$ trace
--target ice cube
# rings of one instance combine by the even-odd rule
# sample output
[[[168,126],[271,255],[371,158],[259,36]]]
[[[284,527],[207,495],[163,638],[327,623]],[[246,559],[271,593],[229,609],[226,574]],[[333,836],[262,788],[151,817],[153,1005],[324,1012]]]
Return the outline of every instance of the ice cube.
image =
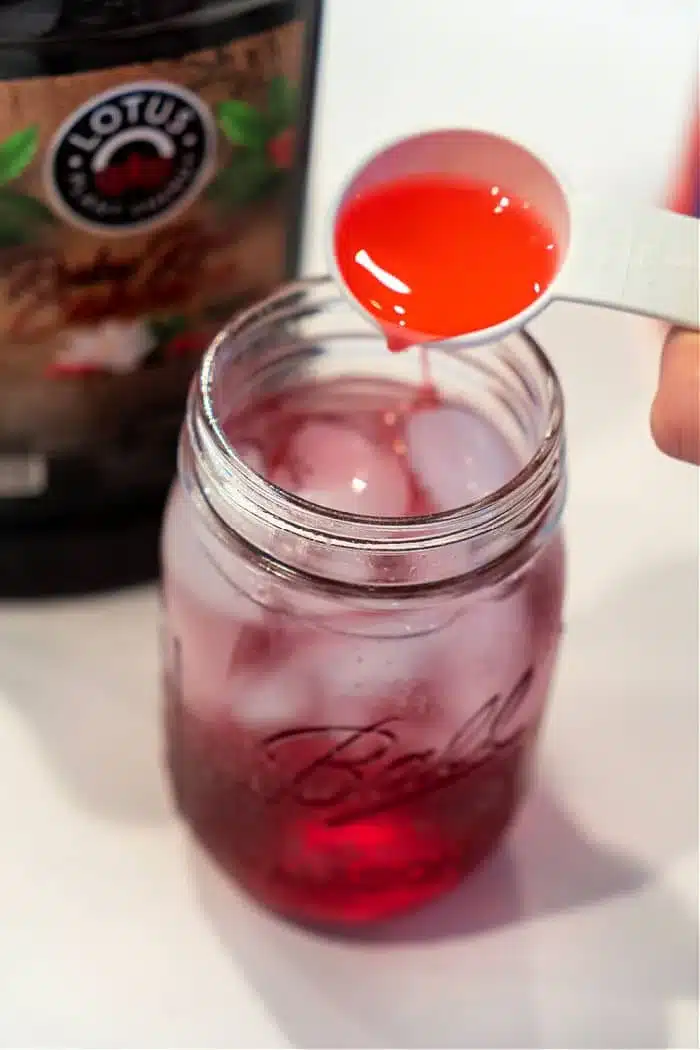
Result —
[[[345,425],[314,421],[302,425],[290,440],[283,466],[291,475],[294,492],[306,500],[331,509],[368,516],[386,517],[403,516],[408,509],[409,497],[408,477],[400,460],[393,453],[375,445],[360,433]]]
[[[422,683],[434,674],[435,635],[372,638],[349,635],[318,643],[308,654],[308,668],[318,688],[319,702],[323,706],[324,724],[330,726],[365,726],[382,717],[411,717],[416,713],[410,710]]]
[[[271,670],[264,668],[240,670],[229,679],[223,699],[230,717],[256,732],[279,732],[287,728],[299,728],[314,721],[314,699],[313,686],[308,677],[307,669],[302,661],[295,659],[279,664]]]
[[[514,452],[494,427],[483,417],[474,411],[447,406],[419,410],[409,418],[406,425],[406,441],[409,462],[419,483],[433,502],[437,511],[449,511],[480,499],[507,483],[518,472],[519,466]]]
[[[266,477],[265,468],[265,462],[263,454],[260,448],[252,442],[244,442],[235,446],[235,450],[238,455],[249,468],[262,477]]]
[[[276,468],[270,480],[276,485],[287,492],[295,492],[295,486],[291,474],[287,468],[283,466]]]
[[[180,489],[175,489],[167,507],[163,537],[163,552],[168,574],[200,603],[214,613],[248,623],[260,622],[263,617],[263,608],[240,589],[226,576],[226,561],[231,572],[235,568],[231,554],[221,546],[214,536],[206,533],[204,524],[198,521],[194,508],[189,505]]]
[[[503,702],[529,670],[536,671],[534,664],[536,653],[533,635],[533,621],[525,588],[519,588],[502,598],[486,595],[468,600],[462,614],[440,633],[439,690],[447,737],[455,732],[495,698],[497,705]],[[524,706],[516,712],[515,721],[521,725],[528,716]]]
[[[177,636],[179,647],[178,661],[179,683],[183,701],[187,708],[202,717],[216,717],[221,713],[223,698],[231,672],[232,658],[247,627],[241,621],[212,612],[209,606],[200,603],[194,604],[175,589],[168,591],[168,626]]]

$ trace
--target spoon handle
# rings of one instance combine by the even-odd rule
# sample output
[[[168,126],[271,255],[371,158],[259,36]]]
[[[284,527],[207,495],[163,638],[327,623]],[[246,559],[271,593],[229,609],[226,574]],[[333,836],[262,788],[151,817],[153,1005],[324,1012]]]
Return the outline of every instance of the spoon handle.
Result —
[[[570,196],[572,241],[560,275],[552,289],[554,298],[598,305],[655,318],[694,330],[700,328],[700,222],[694,218],[650,206],[627,207],[578,196]]]

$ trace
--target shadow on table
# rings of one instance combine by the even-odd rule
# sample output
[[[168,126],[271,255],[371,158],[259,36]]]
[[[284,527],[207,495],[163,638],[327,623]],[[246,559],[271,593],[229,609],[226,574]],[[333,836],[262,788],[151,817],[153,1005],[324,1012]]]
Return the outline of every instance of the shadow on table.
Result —
[[[666,1046],[667,1002],[697,995],[694,923],[668,890],[651,882],[648,871],[587,838],[543,790],[530,802],[509,844],[453,893],[409,917],[390,922],[363,934],[327,938],[270,917],[237,891],[197,849],[192,850],[194,880],[198,896],[219,937],[266,1004],[292,1046],[307,1048],[481,1047],[602,1046]],[[542,997],[549,1003],[547,1029],[541,1031]],[[569,913],[563,923],[547,923],[547,919]]]
[[[485,1047],[667,1047],[670,1009],[682,1000],[694,1002],[697,994],[697,918],[648,869],[587,836],[544,788],[531,801],[507,846],[457,891],[410,917],[353,937],[330,939],[284,924],[253,907],[194,849],[194,880],[201,904],[236,964],[241,966],[291,1044],[302,1048]],[[580,713],[598,750],[577,768],[603,778],[618,776],[620,740],[641,751],[617,800],[613,823],[626,819],[635,825],[631,842],[658,835],[669,864],[697,847],[696,801],[684,802],[697,781],[697,706],[688,693],[688,659],[697,654],[696,565],[682,563],[648,568],[587,609],[569,629],[577,635],[575,689],[561,694],[574,736]],[[133,599],[115,598],[105,621],[93,603],[53,608],[45,616],[45,650],[37,660],[35,626],[13,611],[0,630],[0,686],[35,736],[59,784],[78,804],[111,820],[155,823],[169,818],[162,776],[156,645],[143,646],[144,624],[156,619],[155,600],[144,593],[142,615],[135,615]],[[635,653],[618,645],[622,628],[637,641]],[[591,697],[604,695],[607,703],[586,709]],[[601,733],[614,717],[615,732]]]
[[[564,657],[557,693],[560,739],[569,741],[568,753],[553,752],[554,761],[575,763],[565,779],[583,800],[590,798],[603,826],[618,827],[629,844],[649,841],[654,871],[586,835],[545,786],[537,792],[502,850],[457,891],[411,916],[363,934],[330,940],[285,924],[263,913],[243,897],[196,851],[193,874],[202,905],[237,965],[241,965],[292,1046],[346,1048],[588,1047],[653,1048],[668,1045],[674,1009],[697,1002],[698,968],[697,916],[655,872],[697,856],[697,561],[682,561],[644,567],[583,610],[567,625],[572,654]],[[606,784],[614,784],[606,819]],[[626,742],[629,760],[621,764],[620,745]],[[588,754],[576,745],[587,740]]]
[[[136,588],[122,593],[77,601],[56,601],[41,603],[41,636],[37,636],[37,606],[0,608],[0,696],[5,695],[32,732],[60,790],[66,792],[75,804],[109,820],[151,825],[163,823],[171,815],[162,770],[161,702],[157,644],[157,597],[151,588]]]

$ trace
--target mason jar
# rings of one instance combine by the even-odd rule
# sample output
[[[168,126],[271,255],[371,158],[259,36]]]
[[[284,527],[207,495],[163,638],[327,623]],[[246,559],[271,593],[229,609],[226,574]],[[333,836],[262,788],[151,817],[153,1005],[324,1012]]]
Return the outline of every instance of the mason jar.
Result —
[[[493,849],[516,814],[526,791],[559,645],[564,584],[564,551],[560,524],[565,496],[563,397],[556,374],[540,347],[524,332],[479,351],[388,354],[380,335],[351,310],[329,279],[292,284],[235,319],[210,346],[191,389],[179,456],[179,475],[170,496],[162,539],[167,760],[177,806],[197,837],[231,875],[264,905],[301,921],[324,924],[366,923],[418,905],[455,884]]]

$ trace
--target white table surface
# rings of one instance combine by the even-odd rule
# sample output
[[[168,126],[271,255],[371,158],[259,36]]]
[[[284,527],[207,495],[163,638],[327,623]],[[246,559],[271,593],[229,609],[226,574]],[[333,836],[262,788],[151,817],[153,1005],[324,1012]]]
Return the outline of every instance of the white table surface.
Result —
[[[456,894],[370,938],[328,942],[252,909],[191,845],[175,820],[161,772],[155,592],[150,588],[93,600],[32,606],[0,605],[0,1043],[4,1047],[126,1048],[439,1047],[697,1047],[698,472],[657,455],[648,436],[647,416],[659,355],[650,328],[620,316],[560,308],[537,326],[562,375],[568,399],[571,482],[568,520],[570,575],[566,638],[544,746],[540,786],[505,850]],[[579,183],[645,199],[659,196],[690,95],[700,13],[694,0],[502,0],[493,6],[463,0],[331,0],[324,47],[323,99],[315,151],[308,266],[319,266],[319,218],[345,167],[385,135],[439,122],[475,123],[509,131],[549,152]]]

